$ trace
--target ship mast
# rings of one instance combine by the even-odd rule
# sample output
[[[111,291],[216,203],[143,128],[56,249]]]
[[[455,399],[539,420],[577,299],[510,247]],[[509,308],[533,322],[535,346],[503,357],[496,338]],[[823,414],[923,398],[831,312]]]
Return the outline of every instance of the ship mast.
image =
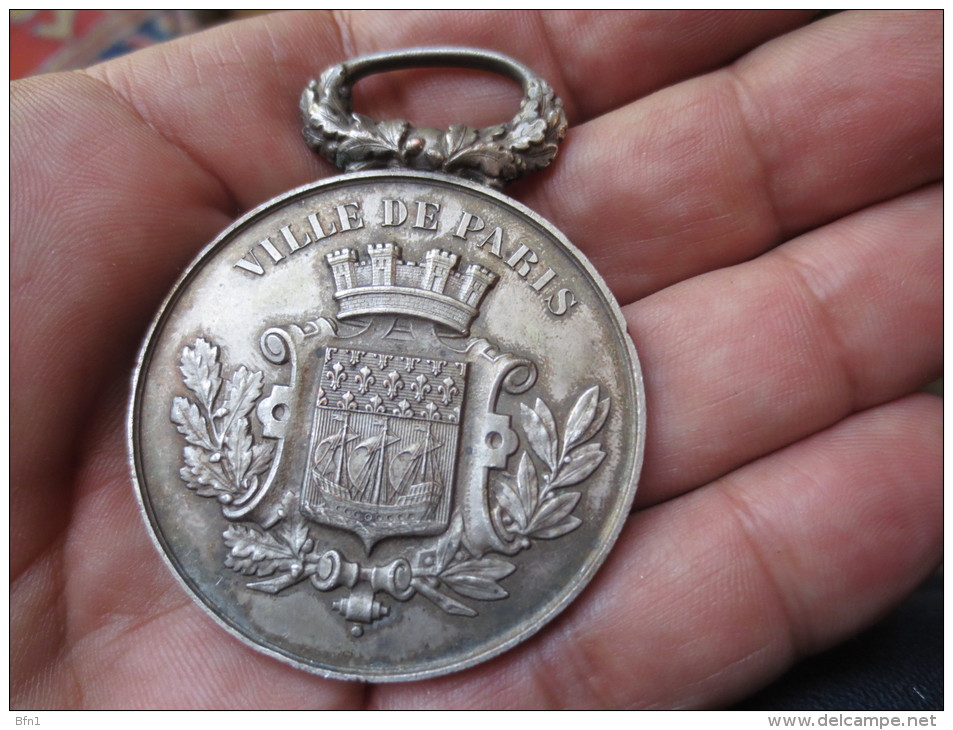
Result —
[[[426,432],[423,449],[421,456],[422,463],[420,467],[420,477],[422,481],[428,481],[428,470],[429,460],[428,455],[430,450],[431,438],[431,429],[432,425],[429,421]]]
[[[349,411],[345,410],[342,420],[342,429],[339,438],[338,444],[335,450],[337,455],[337,461],[334,482],[343,486],[342,481],[343,472],[345,444],[346,435],[348,424],[348,419]]]
[[[373,451],[377,456],[376,471],[371,499],[371,503],[377,505],[381,504],[381,497],[385,458],[384,457],[384,452],[388,444],[386,440],[387,432],[387,425],[384,421],[381,425],[381,431],[378,443],[378,447]]]
[[[357,449],[367,449],[368,458],[361,467],[357,475],[351,474],[352,484],[361,491],[357,498],[361,502],[368,504],[381,505],[386,497],[384,493],[384,486],[386,462],[385,453],[387,446],[400,439],[390,439],[386,421],[380,423],[381,431],[378,435],[362,443]]]

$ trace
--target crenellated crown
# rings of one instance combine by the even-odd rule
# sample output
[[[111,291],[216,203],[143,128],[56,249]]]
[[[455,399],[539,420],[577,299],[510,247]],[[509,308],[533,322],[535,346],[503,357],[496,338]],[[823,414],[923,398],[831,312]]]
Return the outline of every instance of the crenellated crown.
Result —
[[[471,264],[461,272],[456,270],[459,255],[439,249],[430,249],[422,262],[400,260],[401,250],[396,243],[369,244],[366,259],[361,260],[353,248],[340,249],[327,254],[326,259],[333,273],[340,318],[377,314],[401,314],[424,318],[447,326],[466,335],[486,292],[495,284],[498,276],[482,266]]]

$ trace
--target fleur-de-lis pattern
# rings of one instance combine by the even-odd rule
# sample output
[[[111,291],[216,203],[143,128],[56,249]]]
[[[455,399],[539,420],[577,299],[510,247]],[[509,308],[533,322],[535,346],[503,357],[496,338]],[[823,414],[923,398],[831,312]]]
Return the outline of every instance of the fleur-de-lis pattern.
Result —
[[[322,377],[317,396],[317,405],[327,408],[352,410],[432,421],[458,422],[465,388],[467,363],[330,347],[326,351]],[[408,366],[417,373],[406,374]]]
[[[410,403],[405,399],[400,400],[392,410],[394,415],[409,417],[413,415],[414,413],[410,406]]]
[[[432,390],[432,386],[428,382],[427,377],[420,373],[411,384],[410,387],[416,401],[419,403],[423,401],[428,393]]]
[[[333,390],[338,390],[343,380],[346,380],[347,376],[345,372],[344,373],[345,368],[340,361],[335,361],[326,373],[329,383],[329,387]]]
[[[441,403],[444,405],[449,405],[452,401],[454,396],[458,394],[458,389],[452,377],[446,377],[438,386],[438,393],[441,397]]]
[[[356,376],[355,375],[355,380],[358,386],[358,391],[361,395],[367,393],[370,386],[375,382],[375,378],[370,368],[365,365],[361,367]]]
[[[421,415],[429,420],[441,420],[441,416],[439,412],[439,407],[432,400],[427,402],[426,407],[422,410]]]
[[[385,385],[387,392],[387,396],[392,399],[396,398],[399,392],[403,387],[403,383],[400,374],[395,371],[391,371],[386,375]]]

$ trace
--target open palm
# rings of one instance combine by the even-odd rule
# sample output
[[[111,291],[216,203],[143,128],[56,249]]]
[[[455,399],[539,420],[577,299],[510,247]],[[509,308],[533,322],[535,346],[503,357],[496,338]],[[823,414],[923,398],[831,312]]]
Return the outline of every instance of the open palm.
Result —
[[[914,392],[940,371],[941,313],[941,14],[843,13],[810,24],[807,13],[507,13],[504,12],[282,13],[226,26],[76,73],[42,76],[12,85],[12,462],[11,506],[12,705],[25,708],[714,707],[742,698],[782,672],[799,657],[823,649],[872,623],[936,568],[941,551],[940,401]],[[238,214],[289,188],[332,173],[300,140],[296,98],[307,80],[331,63],[371,51],[435,44],[482,46],[510,54],[550,80],[566,104],[572,127],[553,169],[513,188],[513,194],[556,224],[599,268],[622,305],[644,367],[648,414],[646,457],[636,508],[608,562],[581,598],[538,636],[496,659],[457,675],[416,683],[374,686],[316,678],[258,654],[219,629],[180,589],[149,541],[130,482],[125,447],[125,413],[132,362],[148,321],[183,266]],[[380,76],[362,83],[377,110],[433,123],[484,123],[510,118],[517,93],[495,76],[419,73],[411,86]]]

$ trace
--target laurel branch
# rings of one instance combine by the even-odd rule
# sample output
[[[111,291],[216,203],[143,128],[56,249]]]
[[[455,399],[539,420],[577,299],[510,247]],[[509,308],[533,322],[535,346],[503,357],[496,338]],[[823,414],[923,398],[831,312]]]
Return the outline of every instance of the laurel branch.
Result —
[[[267,532],[252,524],[231,524],[222,535],[230,552],[224,561],[226,566],[245,576],[255,576],[267,579],[247,583],[246,587],[262,592],[275,594],[311,576],[317,571],[322,552],[317,549],[314,541],[309,535],[308,528],[303,519],[295,513],[292,518],[283,522],[274,530]]]
[[[531,406],[520,404],[523,427],[532,450],[545,468],[541,473],[527,450],[521,451],[516,476],[504,473],[495,479],[491,493],[492,515],[503,533],[516,540],[518,550],[530,547],[532,539],[555,539],[575,530],[582,521],[571,514],[581,499],[581,492],[562,491],[589,478],[606,456],[599,443],[588,443],[603,427],[609,412],[610,402],[608,398],[600,400],[598,386],[593,386],[582,394],[571,409],[561,440],[550,408],[540,398]],[[474,557],[462,546],[463,530],[462,521],[458,518],[433,549],[418,554],[412,585],[423,595],[450,614],[475,616],[477,612],[439,589],[445,587],[462,596],[479,600],[499,600],[509,595],[498,583],[517,569],[512,563],[495,556]]]
[[[251,373],[244,365],[234,371],[227,381],[223,380],[218,348],[199,337],[192,347],[183,348],[180,361],[180,369],[185,384],[196,399],[178,396],[173,399],[171,419],[188,444],[183,452],[185,466],[180,469],[180,476],[189,489],[204,497],[214,497],[224,504],[230,503],[237,497],[257,488],[261,475],[267,471],[274,457],[275,447],[273,442],[255,442],[248,416],[262,392],[263,375],[260,371]]]
[[[520,403],[523,428],[532,451],[544,468],[540,470],[528,450],[522,450],[516,474],[503,473],[494,480],[491,496],[495,503],[492,513],[502,531],[511,536],[521,538],[522,547],[529,547],[529,539],[554,539],[575,530],[582,521],[571,514],[580,500],[582,493],[563,489],[581,482],[590,476],[602,462],[606,455],[599,443],[585,444],[601,430],[608,415],[610,402],[608,398],[599,401],[599,386],[592,386],[581,395],[572,408],[561,441],[551,409],[538,397],[533,406]]]

